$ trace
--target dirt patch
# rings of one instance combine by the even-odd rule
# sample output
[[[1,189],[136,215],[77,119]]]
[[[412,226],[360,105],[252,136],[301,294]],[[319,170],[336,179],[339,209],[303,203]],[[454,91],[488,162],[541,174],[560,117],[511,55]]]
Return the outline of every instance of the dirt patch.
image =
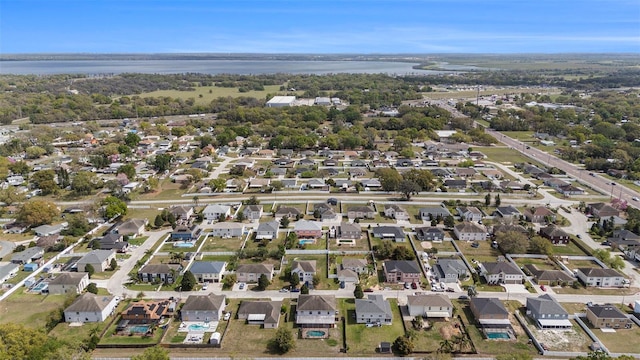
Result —
[[[423,249],[428,250],[426,249],[431,249],[432,247],[432,243],[428,241],[423,241],[419,243],[421,244],[419,245],[421,245]]]
[[[549,349],[557,351],[583,351],[585,344],[589,343],[589,339],[585,333],[572,330],[568,331],[548,330],[534,330],[534,334],[538,341],[545,344]]]
[[[448,340],[452,338],[452,337],[459,336],[461,333],[460,329],[454,327],[450,325],[446,325],[440,328],[440,333],[443,338]]]

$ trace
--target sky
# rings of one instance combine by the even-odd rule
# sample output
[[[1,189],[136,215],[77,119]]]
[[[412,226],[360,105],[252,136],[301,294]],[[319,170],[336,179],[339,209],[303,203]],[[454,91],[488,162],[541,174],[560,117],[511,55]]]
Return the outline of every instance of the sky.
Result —
[[[0,0],[0,54],[41,53],[315,53],[323,54],[372,53],[563,53],[640,52],[640,0],[333,0],[28,0]]]

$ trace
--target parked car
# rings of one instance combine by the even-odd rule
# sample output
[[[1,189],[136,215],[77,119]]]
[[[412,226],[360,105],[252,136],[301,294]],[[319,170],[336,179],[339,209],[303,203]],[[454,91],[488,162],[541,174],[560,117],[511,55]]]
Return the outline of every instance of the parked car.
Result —
[[[581,239],[581,235],[579,234],[576,235],[578,239]]]
[[[456,291],[452,288],[448,288],[447,287],[446,292],[454,292]]]
[[[466,295],[461,295],[457,298],[460,300],[467,300],[470,298]]]
[[[300,289],[296,288],[291,289],[291,292],[294,293],[299,293],[300,291]]]
[[[640,198],[636,197],[632,197],[632,200],[636,201],[640,201]]]
[[[281,288],[279,292],[284,293],[288,293],[289,291],[289,289],[285,288]]]
[[[546,292],[547,290],[545,286],[546,285],[540,285],[541,290]]]
[[[202,287],[201,289],[204,291],[208,289],[208,284],[205,283]]]
[[[224,321],[228,321],[229,320],[231,316],[231,312],[227,312],[227,314],[226,312],[223,318]]]
[[[245,288],[245,283],[239,283],[239,289],[242,290]]]
[[[407,289],[411,288],[410,287],[410,284],[407,282],[404,283],[404,288]]]
[[[479,248],[480,244],[476,242],[475,242],[471,244],[471,247],[474,248]]]
[[[366,289],[364,289],[363,292],[367,292],[367,293],[375,291],[373,289],[369,288]]]
[[[341,289],[344,289],[346,286],[345,281],[341,281],[339,285]]]
[[[411,288],[414,289],[414,290],[418,288],[418,286],[416,282],[412,282],[411,284]]]
[[[604,241],[600,243],[602,244],[601,245],[605,246],[609,246],[612,244],[608,241]]]
[[[336,198],[329,198],[327,201],[328,204],[333,205],[337,205],[338,201]]]

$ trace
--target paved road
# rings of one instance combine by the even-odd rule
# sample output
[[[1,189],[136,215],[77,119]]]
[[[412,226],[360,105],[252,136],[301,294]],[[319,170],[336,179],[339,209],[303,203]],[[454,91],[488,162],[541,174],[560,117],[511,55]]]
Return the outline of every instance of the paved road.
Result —
[[[9,254],[12,253],[16,245],[15,243],[3,240],[0,240],[0,259]]]
[[[562,170],[579,181],[605,194],[628,201],[629,205],[636,207],[640,206],[640,202],[632,200],[635,197],[640,198],[640,193],[627,187],[593,173],[593,176],[587,171],[576,165],[560,159],[552,154],[547,153],[533,147],[527,148],[527,145],[518,140],[514,139],[494,130],[486,129],[486,132],[490,134],[503,143],[517,150],[526,156],[549,166],[553,166]]]

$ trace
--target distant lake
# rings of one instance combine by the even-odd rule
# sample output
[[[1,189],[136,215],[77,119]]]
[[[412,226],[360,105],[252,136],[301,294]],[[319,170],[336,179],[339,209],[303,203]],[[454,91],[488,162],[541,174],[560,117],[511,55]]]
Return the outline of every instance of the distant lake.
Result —
[[[448,73],[452,71],[419,70],[411,68],[418,63],[371,61],[329,61],[241,60],[44,60],[40,61],[0,61],[0,74],[17,74],[22,75],[31,74],[40,75],[63,74],[109,74],[132,73],[153,73],[162,74],[185,73],[224,74],[270,74],[279,73],[302,74],[367,73],[378,73],[404,75],[411,74],[431,74]]]

